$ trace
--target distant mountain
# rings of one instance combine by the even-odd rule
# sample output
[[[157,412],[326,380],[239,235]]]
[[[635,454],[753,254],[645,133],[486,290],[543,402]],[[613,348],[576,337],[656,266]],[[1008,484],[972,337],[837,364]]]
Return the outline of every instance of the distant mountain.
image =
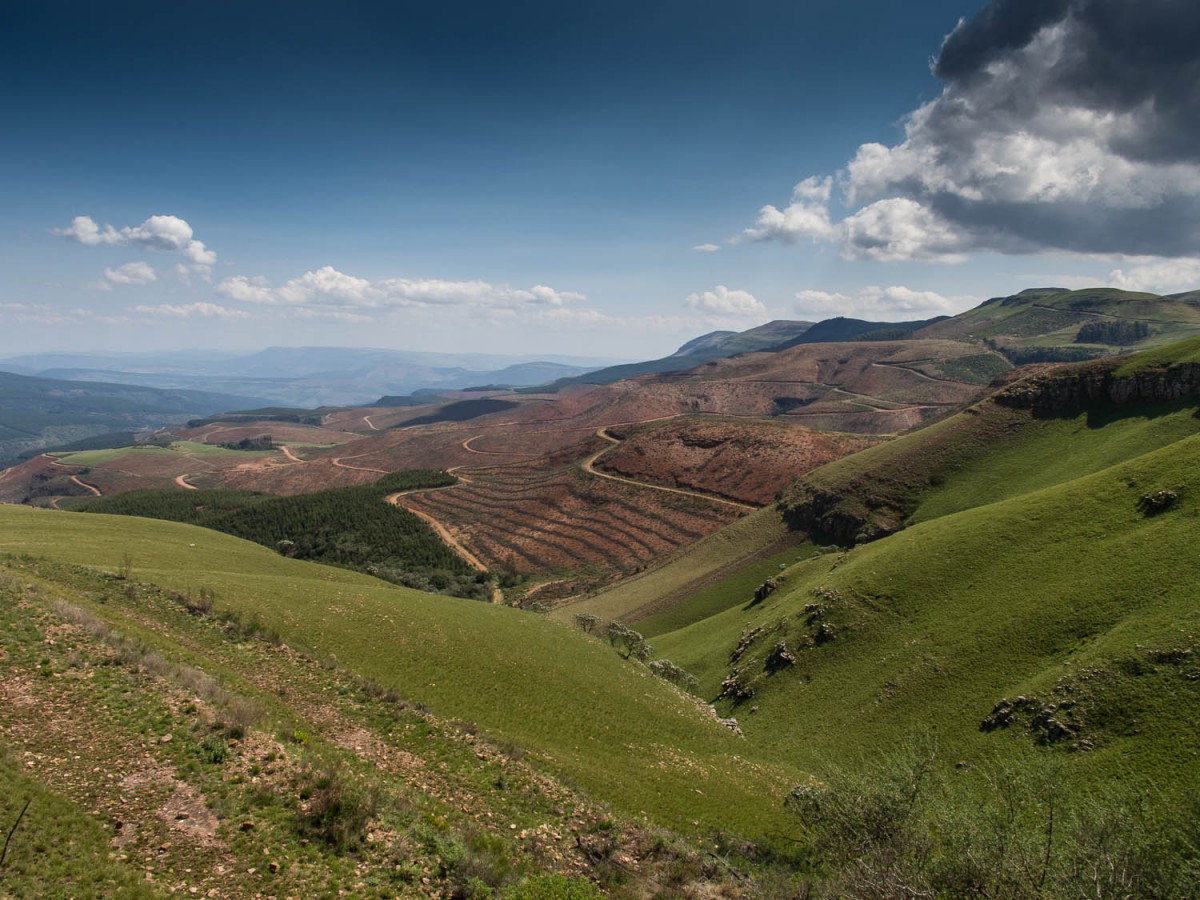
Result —
[[[774,349],[799,337],[812,327],[812,323],[801,321],[776,320],[743,332],[716,331],[689,341],[669,356],[650,361],[614,366],[567,378],[560,379],[553,384],[554,391],[576,384],[608,384],[643,375],[685,371],[708,361],[754,351]]]
[[[0,369],[51,378],[87,381],[114,381],[163,389],[213,391],[243,397],[240,406],[259,404],[264,398],[273,404],[308,407],[365,404],[382,395],[406,395],[419,390],[457,390],[481,384],[534,385],[613,364],[614,359],[552,355],[536,357],[483,354],[455,354],[331,347],[274,348],[247,354],[199,351],[165,354],[91,354],[51,353],[22,356],[0,361]]]
[[[139,430],[183,422],[192,417],[247,406],[247,397],[187,390],[162,390],[136,385],[47,379],[0,372],[0,461],[12,462],[22,452],[64,445],[106,433]]]
[[[947,318],[944,316],[926,320],[903,322],[881,322],[842,317],[824,320],[814,325],[799,336],[772,349],[784,349],[801,344],[843,342],[865,340],[896,340]]]

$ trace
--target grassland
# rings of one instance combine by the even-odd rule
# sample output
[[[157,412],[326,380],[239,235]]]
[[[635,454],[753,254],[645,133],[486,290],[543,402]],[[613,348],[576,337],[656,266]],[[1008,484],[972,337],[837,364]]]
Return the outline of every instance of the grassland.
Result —
[[[191,526],[121,517],[79,515],[0,506],[0,549],[116,571],[128,553],[135,577],[178,591],[212,590],[219,599],[218,608],[261,619],[289,645],[332,660],[447,717],[473,722],[481,732],[517,742],[533,760],[555,773],[571,777],[586,792],[633,816],[643,810],[657,821],[689,831],[717,828],[760,835],[787,825],[778,799],[798,774],[754,759],[743,743],[669,685],[563,625],[514,610],[391,587],[365,576],[286,558],[258,546]]]

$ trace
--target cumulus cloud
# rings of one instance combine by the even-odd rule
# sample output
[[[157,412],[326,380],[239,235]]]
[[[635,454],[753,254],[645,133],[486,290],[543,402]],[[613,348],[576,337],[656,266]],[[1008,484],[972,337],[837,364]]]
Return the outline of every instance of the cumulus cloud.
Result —
[[[941,315],[952,315],[978,304],[981,298],[966,296],[948,297],[932,291],[919,291],[903,286],[868,286],[853,294],[812,290],[798,291],[795,296],[797,314],[807,318],[820,319],[838,316],[888,321],[925,319]]]
[[[723,316],[733,316],[744,317],[765,315],[767,311],[764,305],[751,294],[742,290],[732,290],[724,285],[719,285],[710,291],[690,294],[685,301],[687,307],[699,313]]]
[[[829,206],[833,180],[829,177],[814,177],[802,181],[794,187],[791,203],[782,210],[772,205],[766,205],[760,210],[758,219],[754,227],[746,229],[738,240],[762,241],[778,241],[789,244],[795,244],[805,239],[818,240],[832,240],[839,234],[839,227],[832,222]]]
[[[132,285],[145,285],[158,280],[154,269],[144,261],[137,261],[125,264],[115,269],[106,267],[104,275],[106,281],[111,284]]]
[[[1165,294],[1200,289],[1200,258],[1193,258],[1133,260],[1129,267],[1115,269],[1109,274],[1108,283],[1112,286],[1127,290]]]
[[[903,140],[894,146],[864,144],[837,177],[838,199],[848,213],[835,222],[825,178],[807,178],[799,184],[787,208],[764,207],[743,238],[793,243],[802,238],[840,242],[845,257],[883,260],[920,259],[954,263],[974,249],[1018,254],[1056,250],[1087,254],[1191,256],[1200,242],[1200,50],[1200,6],[1183,0],[993,0],[974,17],[960,22],[943,43],[932,70],[945,83],[941,95],[907,116]]]
[[[344,273],[325,265],[274,287],[262,277],[235,276],[224,280],[216,287],[222,296],[239,302],[306,310],[308,315],[337,310],[363,316],[365,311],[401,308],[467,308],[483,314],[524,313],[559,310],[586,299],[582,294],[558,290],[544,285],[535,285],[529,288],[517,288],[480,281],[459,281],[399,278],[372,280]]]
[[[130,312],[146,316],[171,319],[184,319],[197,317],[204,318],[233,319],[243,319],[249,317],[249,313],[241,310],[228,308],[220,305],[208,302],[197,302],[184,305],[161,304],[155,305],[139,305],[130,308]]]
[[[51,229],[52,233],[67,238],[85,246],[111,245],[116,246],[133,246],[145,249],[180,253],[189,263],[188,270],[206,276],[217,259],[217,255],[194,237],[193,229],[186,220],[172,215],[153,215],[138,225],[119,228],[107,224],[102,227],[88,216],[76,216],[68,227]]]

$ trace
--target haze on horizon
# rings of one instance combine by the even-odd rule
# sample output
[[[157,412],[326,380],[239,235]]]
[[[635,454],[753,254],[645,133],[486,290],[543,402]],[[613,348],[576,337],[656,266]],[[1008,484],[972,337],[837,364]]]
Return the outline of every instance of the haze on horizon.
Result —
[[[1022,0],[837,3],[655,4],[468,3],[445,9],[409,3],[217,2],[202,9],[122,0],[108,4],[9,4],[1,11],[0,106],[6,118],[0,173],[0,356],[65,349],[118,351],[325,345],[522,354],[553,353],[630,358],[660,356],[706,330],[749,328],[773,318],[913,319],[958,312],[987,298],[1038,285],[1111,286],[1167,293],[1200,288],[1200,6],[1175,0]]]

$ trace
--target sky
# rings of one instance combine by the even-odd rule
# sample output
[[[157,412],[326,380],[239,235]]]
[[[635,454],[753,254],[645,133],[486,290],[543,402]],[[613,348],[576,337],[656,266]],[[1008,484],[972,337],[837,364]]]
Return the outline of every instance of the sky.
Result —
[[[550,353],[652,358],[712,329],[742,330],[776,318],[817,320],[839,315],[894,321],[945,315],[1031,286],[1112,286],[1166,293],[1200,288],[1200,6],[1192,0],[877,0],[521,2],[151,2],[69,0],[0,6],[0,355],[53,350],[119,351],[326,345],[525,354]]]

